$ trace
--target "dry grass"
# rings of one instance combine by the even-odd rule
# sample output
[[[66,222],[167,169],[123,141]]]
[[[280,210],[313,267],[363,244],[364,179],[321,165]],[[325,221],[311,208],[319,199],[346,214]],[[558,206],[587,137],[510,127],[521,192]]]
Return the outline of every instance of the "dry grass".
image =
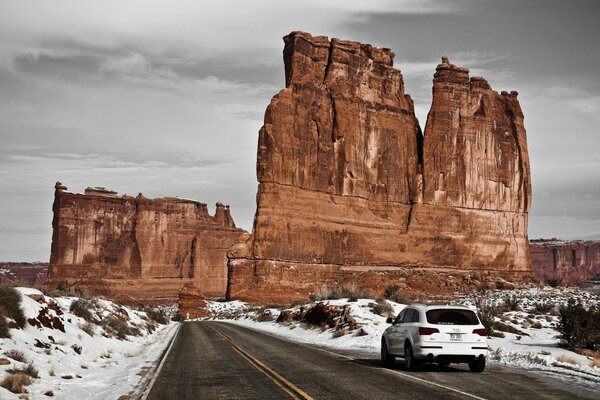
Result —
[[[55,371],[54,367],[50,367],[52,368],[48,371],[49,376],[54,377],[55,375]]]
[[[575,359],[572,357],[564,354],[557,357],[557,361],[565,363],[567,363],[575,365],[579,365],[579,362]]]
[[[39,372],[37,368],[31,363],[30,363],[24,368],[16,368],[8,369],[7,372],[13,374],[25,374],[33,378],[39,378]]]
[[[20,372],[15,373],[10,373],[0,382],[0,386],[1,386],[10,391],[14,393],[25,393],[24,385],[25,386],[32,384],[32,379],[28,374]]]
[[[600,358],[594,358],[594,359],[590,361],[590,367],[600,368]]]
[[[6,356],[16,361],[27,363],[27,360],[23,352],[16,350],[9,350],[4,353]]]

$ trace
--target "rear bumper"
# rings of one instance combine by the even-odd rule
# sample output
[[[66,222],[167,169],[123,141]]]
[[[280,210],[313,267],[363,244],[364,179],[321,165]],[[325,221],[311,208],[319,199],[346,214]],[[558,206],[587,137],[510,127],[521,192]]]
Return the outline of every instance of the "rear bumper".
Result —
[[[424,344],[414,346],[413,351],[414,357],[420,360],[432,362],[447,362],[451,363],[468,362],[472,361],[480,357],[487,357],[489,351],[486,345],[479,343],[422,343]]]

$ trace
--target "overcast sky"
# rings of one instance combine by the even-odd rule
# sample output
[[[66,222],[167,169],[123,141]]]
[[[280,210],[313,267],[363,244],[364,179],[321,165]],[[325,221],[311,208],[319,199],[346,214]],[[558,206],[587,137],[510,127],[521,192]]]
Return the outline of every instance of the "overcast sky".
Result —
[[[142,192],[147,197],[178,196],[208,203],[212,213],[217,200],[230,205],[237,225],[251,231],[257,183],[255,172],[257,136],[267,104],[284,85],[281,37],[294,30],[359,41],[394,50],[396,67],[403,72],[407,93],[413,97],[422,128],[431,102],[431,78],[442,55],[448,55],[453,63],[470,68],[473,75],[484,75],[495,90],[517,90],[524,111],[532,169],[533,203],[529,228],[530,237],[582,238],[600,235],[600,81],[598,77],[600,32],[600,1],[471,0],[405,1],[170,1],[1,1],[0,10],[0,261],[49,260],[54,182],[59,180],[72,191],[81,192],[88,186],[101,186],[132,195]]]

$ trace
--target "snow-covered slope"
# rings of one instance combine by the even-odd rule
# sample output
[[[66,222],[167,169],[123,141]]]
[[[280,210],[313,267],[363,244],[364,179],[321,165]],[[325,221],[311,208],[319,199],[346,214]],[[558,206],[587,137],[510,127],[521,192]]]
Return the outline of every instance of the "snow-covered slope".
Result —
[[[29,394],[29,399],[46,398],[45,393],[51,392],[55,399],[117,399],[123,395],[139,392],[149,377],[149,373],[176,330],[177,324],[172,322],[163,325],[152,322],[145,313],[101,299],[93,300],[94,307],[91,311],[95,323],[90,323],[68,311],[72,302],[78,299],[73,297],[50,297],[35,289],[17,288],[22,295],[22,306],[29,321],[23,329],[10,329],[11,339],[0,339],[0,359],[8,360],[10,365],[0,365],[0,381],[6,376],[8,369],[23,369],[30,363],[39,371],[39,377],[30,385],[25,387]],[[139,331],[139,336],[127,335],[124,340],[116,339],[114,329],[102,324],[105,320],[121,321],[119,327],[129,333]],[[0,387],[0,399],[19,399],[18,395]],[[26,362],[19,362],[5,355],[13,351],[22,352]]]

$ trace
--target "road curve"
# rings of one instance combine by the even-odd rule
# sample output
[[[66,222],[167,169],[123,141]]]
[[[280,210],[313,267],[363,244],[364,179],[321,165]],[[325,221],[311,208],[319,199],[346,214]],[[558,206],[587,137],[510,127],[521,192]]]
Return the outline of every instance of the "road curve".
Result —
[[[354,353],[341,354],[287,341],[232,324],[205,321],[183,323],[148,396],[148,400],[169,399],[411,399],[557,399],[594,398],[594,393],[563,391],[539,376],[507,368],[488,366],[482,374],[470,373],[465,365],[442,367],[430,364],[415,372],[405,371],[399,363],[392,369],[382,368],[378,360],[369,355]]]

